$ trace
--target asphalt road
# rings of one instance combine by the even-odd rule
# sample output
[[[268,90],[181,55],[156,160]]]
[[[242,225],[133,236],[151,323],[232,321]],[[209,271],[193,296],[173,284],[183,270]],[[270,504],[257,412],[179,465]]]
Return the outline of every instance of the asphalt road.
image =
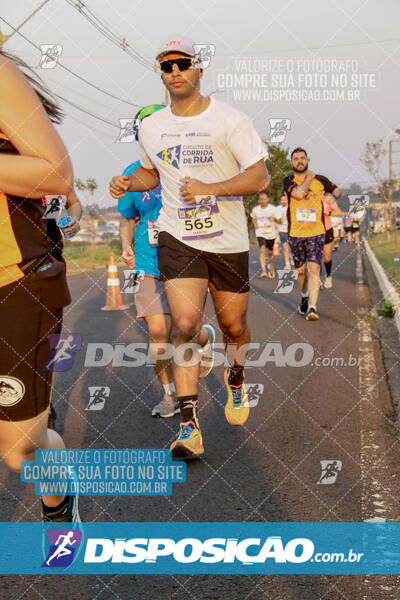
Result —
[[[372,318],[370,293],[363,276],[361,252],[344,243],[334,255],[334,288],[321,292],[319,304],[320,322],[307,322],[296,311],[300,296],[297,287],[290,293],[273,293],[278,281],[257,278],[257,248],[252,248],[250,259],[252,282],[248,318],[253,342],[260,345],[249,353],[256,364],[246,370],[246,383],[265,387],[244,428],[231,428],[224,419],[225,392],[222,366],[218,366],[200,385],[199,414],[206,452],[203,459],[189,463],[187,483],[175,484],[172,497],[85,497],[79,502],[82,521],[359,521],[371,519],[399,520],[399,490],[400,450],[394,426],[394,416],[377,333]],[[92,272],[69,277],[73,301],[66,309],[64,331],[82,335],[82,345],[71,370],[56,376],[53,400],[58,413],[57,427],[68,447],[103,448],[167,448],[178,432],[179,417],[157,420],[150,417],[151,407],[161,399],[161,390],[151,367],[84,367],[88,343],[124,344],[147,341],[143,325],[135,321],[134,311],[103,312],[99,309],[104,305],[106,273]],[[105,599],[118,598],[166,599],[333,600],[364,600],[397,599],[398,577],[386,576],[64,576],[0,576],[1,600],[72,598]],[[0,511],[1,521],[39,519],[39,501],[31,489],[0,465],[1,498]],[[90,386],[109,386],[110,395],[101,411],[86,411]],[[335,484],[318,485],[322,461],[342,461]],[[206,304],[206,321],[216,324],[210,301]],[[284,267],[279,256],[276,267]]]

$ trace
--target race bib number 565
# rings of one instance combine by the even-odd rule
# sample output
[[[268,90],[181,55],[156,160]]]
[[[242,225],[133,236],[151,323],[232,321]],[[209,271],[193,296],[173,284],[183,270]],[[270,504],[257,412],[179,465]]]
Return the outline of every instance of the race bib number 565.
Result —
[[[222,235],[223,231],[221,227],[219,210],[216,201],[205,204],[197,205],[192,207],[178,208],[178,225],[181,240],[196,240],[210,238]]]

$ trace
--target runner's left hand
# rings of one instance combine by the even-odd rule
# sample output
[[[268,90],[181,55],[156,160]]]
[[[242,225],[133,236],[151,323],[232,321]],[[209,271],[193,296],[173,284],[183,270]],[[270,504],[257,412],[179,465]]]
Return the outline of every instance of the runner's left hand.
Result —
[[[70,222],[68,226],[63,229],[64,232],[67,237],[70,238],[74,237],[79,231],[80,230],[80,226],[79,221],[72,217],[72,221]]]
[[[190,204],[196,204],[195,196],[199,196],[206,195],[207,197],[203,198],[200,202],[205,202],[209,200],[213,195],[209,195],[209,185],[193,178],[187,177],[179,180],[185,184],[180,187],[181,196],[185,203]]]

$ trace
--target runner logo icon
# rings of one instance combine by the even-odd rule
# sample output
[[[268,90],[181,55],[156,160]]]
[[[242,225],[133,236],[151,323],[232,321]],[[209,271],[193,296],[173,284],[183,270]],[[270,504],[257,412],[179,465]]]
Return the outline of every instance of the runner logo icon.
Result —
[[[134,119],[130,118],[120,118],[119,120],[120,126],[120,130],[119,135],[115,143],[131,143],[136,140],[136,136],[134,123]]]
[[[61,215],[61,213],[66,204],[66,196],[56,195],[46,195],[42,200],[42,205],[46,207],[42,217],[42,219],[58,219]]]
[[[86,410],[102,410],[104,407],[106,399],[110,397],[110,388],[105,386],[99,386],[93,387],[88,387],[90,397]]]
[[[270,131],[270,137],[269,139],[270,143],[281,143],[285,140],[287,133],[291,127],[291,120],[286,118],[277,119],[273,118],[269,119]]]
[[[171,165],[171,167],[178,169],[179,165],[181,150],[181,145],[177,145],[169,148],[164,148],[161,152],[157,153],[157,156],[162,159],[163,162]]]
[[[294,285],[298,278],[298,274],[297,270],[277,270],[278,278],[278,284],[276,288],[273,293],[286,294],[292,292]]]
[[[264,389],[264,384],[258,383],[253,384],[245,383],[245,390],[248,397],[248,406],[251,408],[255,407],[258,405],[260,397],[262,396]]]
[[[369,204],[369,195],[349,195],[349,214],[355,218],[362,219]]]
[[[328,485],[333,484],[336,482],[338,474],[342,469],[342,461],[338,460],[321,460],[320,463],[322,472],[319,481],[316,483],[319,485]]]
[[[193,46],[195,53],[196,58],[196,62],[204,69],[208,67],[210,63],[211,59],[215,54],[216,49],[215,45],[209,44],[194,44]]]
[[[75,357],[75,352],[81,349],[82,338],[80,334],[51,334],[47,336],[50,346],[50,352],[48,361],[42,371],[64,372],[72,368]]]
[[[50,529],[46,531],[49,538],[50,546],[45,562],[40,566],[45,567],[67,567],[72,563],[76,549],[81,545],[82,537],[82,532],[76,529]]]
[[[40,44],[41,54],[40,60],[38,68],[49,69],[55,68],[57,66],[58,60],[62,53],[63,48],[62,45],[56,44]]]

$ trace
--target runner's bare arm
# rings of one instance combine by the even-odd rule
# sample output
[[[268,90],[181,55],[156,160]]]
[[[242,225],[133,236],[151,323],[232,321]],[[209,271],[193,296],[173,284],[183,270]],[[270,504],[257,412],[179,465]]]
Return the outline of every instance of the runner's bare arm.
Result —
[[[195,195],[223,196],[238,196],[254,194],[266,190],[270,181],[270,177],[266,166],[264,160],[260,160],[232,178],[225,181],[207,184],[192,178],[184,178],[180,180],[183,184],[180,189],[184,201],[189,204],[195,203]]]
[[[332,204],[333,205],[329,212],[330,216],[337,217],[342,217],[343,213],[337,205],[336,202],[336,196],[334,196],[332,191],[332,193],[325,193],[324,196],[325,201],[330,205]],[[339,190],[339,194],[340,192],[339,188],[335,188],[335,190]]]
[[[112,197],[117,199],[122,198],[127,191],[135,191],[137,192],[148,191],[156,187],[160,182],[158,171],[155,169],[146,169],[141,166],[139,166],[132,175],[127,175],[113,176],[109,186],[109,190]]]
[[[311,181],[315,177],[315,173],[309,170],[308,170],[305,177],[304,181],[300,184],[294,186],[291,191],[290,194],[293,198],[298,199],[303,199],[307,195]]]
[[[257,219],[253,217],[252,216],[252,220],[254,228],[255,229],[259,228],[258,227],[257,223]]]
[[[135,257],[134,252],[132,248],[132,243],[134,234],[136,227],[135,219],[121,216],[120,221],[119,230],[122,248],[122,257],[125,263],[132,269],[135,267]]]
[[[69,215],[72,219],[68,226],[64,228],[64,232],[68,237],[72,237],[78,233],[80,229],[80,225],[79,222],[81,218],[82,214],[82,207],[79,199],[76,194],[73,188],[67,196],[66,203],[66,207]]]
[[[2,84],[0,88],[0,129],[9,139],[20,154],[2,154],[0,164],[0,190],[8,194],[22,197],[37,198],[42,198],[44,194],[56,194],[67,195],[72,187],[73,181],[73,172],[68,153],[54,126],[49,119],[37,95],[31,87],[22,73],[11,60],[0,56],[0,68],[2,79]]]

